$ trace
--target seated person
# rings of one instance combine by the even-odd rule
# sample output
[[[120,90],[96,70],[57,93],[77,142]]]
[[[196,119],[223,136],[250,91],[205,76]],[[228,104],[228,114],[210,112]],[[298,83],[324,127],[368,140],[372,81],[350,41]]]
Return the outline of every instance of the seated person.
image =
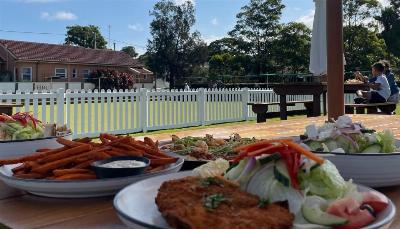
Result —
[[[385,60],[381,61],[384,65],[385,69],[384,73],[387,79],[390,86],[391,94],[387,101],[390,102],[394,102],[398,103],[400,98],[399,91],[399,89],[395,80],[395,77],[393,73],[391,72],[390,65],[389,61]]]
[[[376,78],[375,82],[371,83],[370,82],[371,91],[360,91],[362,90],[357,91],[357,95],[365,100],[365,102],[370,103],[385,103],[390,96],[391,93],[389,84],[384,74],[384,66],[382,63],[378,62],[372,65],[372,73],[373,77],[377,77]]]
[[[356,71],[354,75],[355,75],[355,79],[361,81],[365,83],[374,83],[376,81],[377,77],[375,76],[371,77],[373,78],[368,78],[367,76],[363,76],[361,72],[360,71]]]

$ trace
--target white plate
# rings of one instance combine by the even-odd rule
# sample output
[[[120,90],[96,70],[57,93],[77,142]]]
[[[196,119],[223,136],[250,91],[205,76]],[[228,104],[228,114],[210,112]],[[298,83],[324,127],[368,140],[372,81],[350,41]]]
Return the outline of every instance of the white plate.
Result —
[[[183,172],[155,177],[138,182],[127,187],[120,191],[114,198],[114,206],[120,218],[125,224],[131,228],[144,228],[165,229],[170,228],[167,223],[161,215],[155,203],[155,199],[159,188],[162,183],[169,180],[182,178],[188,176],[193,175],[192,171],[186,171],[188,172]],[[393,220],[396,211],[392,201],[389,200],[389,206],[382,212],[378,216],[374,222],[363,229],[369,229],[378,228],[388,224]],[[358,188],[360,192],[373,190],[367,187],[359,185]]]
[[[126,186],[135,182],[148,178],[160,175],[178,172],[182,166],[184,161],[180,158],[176,163],[172,164],[167,168],[161,171],[133,176],[117,178],[100,179],[76,181],[59,181],[39,179],[22,179],[14,177],[13,178],[11,169],[18,165],[7,165],[0,167],[0,179],[9,186],[41,196],[63,198],[76,198],[95,197],[113,195]]]
[[[36,150],[41,148],[45,148],[54,149],[63,146],[57,142],[57,137],[46,137],[48,138],[29,139],[25,140],[5,141],[0,141],[0,159],[7,159],[19,157],[31,154]],[[68,134],[63,136],[65,139],[72,140],[72,134]]]

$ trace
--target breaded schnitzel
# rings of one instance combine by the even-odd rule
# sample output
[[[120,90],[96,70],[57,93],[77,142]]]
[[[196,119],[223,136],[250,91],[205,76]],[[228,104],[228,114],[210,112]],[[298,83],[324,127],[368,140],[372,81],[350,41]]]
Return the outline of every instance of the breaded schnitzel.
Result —
[[[220,177],[208,178],[190,177],[186,177],[181,179],[164,182],[161,186],[155,201],[159,210],[170,226],[176,229],[279,229],[288,229],[292,227],[294,216],[284,207],[278,204],[267,204],[258,197],[254,195],[241,191],[237,185]]]

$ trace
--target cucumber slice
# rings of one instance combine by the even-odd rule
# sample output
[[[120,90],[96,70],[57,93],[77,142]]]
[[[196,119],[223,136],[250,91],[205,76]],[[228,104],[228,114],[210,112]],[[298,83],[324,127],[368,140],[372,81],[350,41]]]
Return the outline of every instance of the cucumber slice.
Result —
[[[304,217],[308,222],[320,225],[329,226],[343,225],[349,222],[348,221],[348,220],[344,218],[340,217],[327,213],[324,211],[328,206],[328,202],[324,199],[318,196],[309,196],[305,198],[305,201],[302,206],[302,213]]]
[[[363,150],[361,153],[380,153],[382,148],[379,144],[374,144],[370,146]]]
[[[269,156],[258,159],[259,163],[262,165],[264,165],[273,161],[276,161],[280,159],[281,157],[282,156],[278,153],[275,153]]]
[[[289,177],[286,165],[281,161],[276,161],[274,167],[274,173],[275,179],[285,186],[288,187],[289,187],[291,183],[290,181],[290,177]]]

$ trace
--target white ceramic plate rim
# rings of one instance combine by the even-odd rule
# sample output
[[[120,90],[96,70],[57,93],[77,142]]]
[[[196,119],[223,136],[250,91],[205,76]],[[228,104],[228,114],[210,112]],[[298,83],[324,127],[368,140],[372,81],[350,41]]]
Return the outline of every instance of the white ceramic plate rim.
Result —
[[[128,214],[124,213],[124,211],[119,207],[118,200],[122,194],[123,196],[126,189],[127,190],[132,186],[136,185],[141,182],[148,180],[157,178],[160,179],[160,176],[156,177],[154,177],[142,180],[126,187],[119,191],[115,196],[113,202],[114,207],[116,210],[119,216],[126,220],[126,221],[135,223],[136,224],[147,228],[154,229],[167,229],[165,228],[154,225],[149,224],[129,216]],[[392,210],[393,211],[389,212],[387,216],[381,220],[377,222],[373,222],[373,223],[363,228],[367,229],[378,228],[382,226],[386,225],[392,221],[396,214],[396,208],[392,201],[387,197],[389,201],[389,205],[388,205]],[[174,174],[167,174],[162,176],[169,176],[173,179],[173,175],[180,177],[188,176],[193,175],[193,171],[187,171],[183,172],[179,172]],[[357,188],[362,188],[368,190],[372,190],[377,192],[379,192],[375,190],[366,186],[357,184]]]
[[[5,170],[7,170],[9,167],[11,171],[11,169],[21,164],[4,165],[8,167],[6,169],[4,166],[0,166],[0,180],[12,180],[21,182],[26,183],[24,182],[37,183],[50,183],[67,184],[84,183],[86,184],[103,182],[108,181],[115,181],[124,180],[135,177],[136,178],[140,179],[141,177],[154,176],[158,174],[162,174],[175,168],[178,167],[184,163],[184,160],[181,158],[179,158],[178,161],[173,164],[172,164],[167,168],[163,170],[155,172],[149,173],[144,173],[139,175],[123,177],[113,178],[91,179],[93,180],[84,180],[62,181],[51,180],[41,179],[26,179],[14,177],[7,174]]]

